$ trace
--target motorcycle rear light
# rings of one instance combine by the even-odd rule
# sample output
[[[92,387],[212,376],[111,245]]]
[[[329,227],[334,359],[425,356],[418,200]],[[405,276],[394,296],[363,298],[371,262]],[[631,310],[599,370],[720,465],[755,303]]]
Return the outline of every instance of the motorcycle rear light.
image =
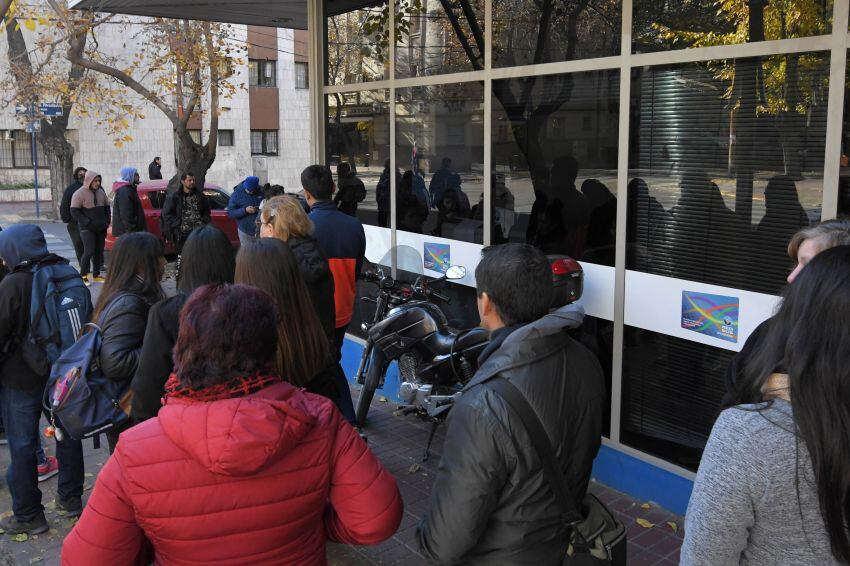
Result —
[[[580,265],[574,259],[568,258],[564,258],[562,259],[558,259],[551,263],[551,268],[554,275],[566,275],[581,269]]]

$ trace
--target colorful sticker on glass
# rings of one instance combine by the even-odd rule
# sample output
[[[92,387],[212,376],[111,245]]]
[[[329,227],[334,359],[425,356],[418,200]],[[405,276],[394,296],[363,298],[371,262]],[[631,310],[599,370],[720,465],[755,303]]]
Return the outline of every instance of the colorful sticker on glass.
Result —
[[[687,291],[682,291],[682,313],[681,328],[696,332],[731,342],[737,342],[739,325],[739,298]]]
[[[451,249],[449,244],[424,242],[423,262],[426,269],[443,273],[451,266]]]

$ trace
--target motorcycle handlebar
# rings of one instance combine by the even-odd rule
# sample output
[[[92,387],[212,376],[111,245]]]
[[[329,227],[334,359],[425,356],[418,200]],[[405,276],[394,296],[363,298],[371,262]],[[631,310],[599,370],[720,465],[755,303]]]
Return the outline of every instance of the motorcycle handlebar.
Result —
[[[433,290],[429,290],[429,295],[434,297],[446,303],[451,303],[451,299],[447,296]]]

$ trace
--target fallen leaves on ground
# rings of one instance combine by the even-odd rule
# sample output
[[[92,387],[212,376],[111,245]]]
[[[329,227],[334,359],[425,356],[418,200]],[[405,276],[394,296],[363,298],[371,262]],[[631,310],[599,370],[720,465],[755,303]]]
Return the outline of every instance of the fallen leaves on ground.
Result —
[[[651,509],[651,505],[649,503],[645,503],[641,505],[641,508],[646,509]]]
[[[677,524],[677,523],[670,521],[666,523],[671,529],[673,533],[677,533],[679,528]]]
[[[414,474],[419,471],[421,467],[419,464],[415,463],[413,464],[412,464],[408,470],[408,473],[413,474]]]
[[[22,533],[17,535],[12,536],[12,540],[16,541],[17,542],[23,542],[28,541],[29,537],[26,533]]]
[[[636,523],[643,527],[648,529],[656,526],[655,524],[643,518],[636,518]]]
[[[39,563],[43,561],[43,557],[34,557],[30,559],[29,562],[31,564]]]

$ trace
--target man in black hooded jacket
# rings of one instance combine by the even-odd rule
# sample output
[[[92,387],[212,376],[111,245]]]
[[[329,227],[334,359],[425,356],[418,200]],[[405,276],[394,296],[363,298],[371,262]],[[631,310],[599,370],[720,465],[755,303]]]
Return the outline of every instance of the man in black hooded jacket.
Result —
[[[568,331],[581,325],[584,315],[582,308],[571,304],[547,315],[553,294],[551,268],[541,252],[527,244],[507,244],[486,249],[476,272],[479,312],[483,326],[491,332],[491,342],[481,355],[479,369],[451,411],[442,457],[429,506],[417,530],[420,551],[432,564],[515,564],[560,565],[566,552],[568,535],[551,487],[544,476],[540,457],[517,415],[486,382],[499,377],[508,380],[524,396],[545,427],[577,507],[587,491],[592,465],[600,445],[606,392],[601,368],[594,354],[568,336]]]
[[[39,446],[39,422],[42,411],[42,398],[48,376],[35,373],[25,361],[20,344],[30,331],[30,305],[32,297],[33,264],[42,265],[62,260],[58,256],[49,253],[40,227],[29,224],[12,225],[0,233],[0,258],[11,271],[0,283],[0,399],[11,459],[6,478],[12,498],[13,515],[0,520],[0,527],[9,535],[25,533],[31,535],[46,532],[49,527],[44,516],[37,476],[37,450]],[[57,507],[72,517],[81,515],[84,474],[82,446],[80,441],[66,438],[56,443],[56,454],[60,464]]]
[[[78,167],[74,170],[73,181],[65,188],[60,205],[60,218],[67,226],[67,230],[72,241],[78,263],[79,263],[84,251],[84,247],[82,239],[80,235],[79,226],[71,213],[71,202],[73,195],[83,184],[87,170],[85,167]]]

